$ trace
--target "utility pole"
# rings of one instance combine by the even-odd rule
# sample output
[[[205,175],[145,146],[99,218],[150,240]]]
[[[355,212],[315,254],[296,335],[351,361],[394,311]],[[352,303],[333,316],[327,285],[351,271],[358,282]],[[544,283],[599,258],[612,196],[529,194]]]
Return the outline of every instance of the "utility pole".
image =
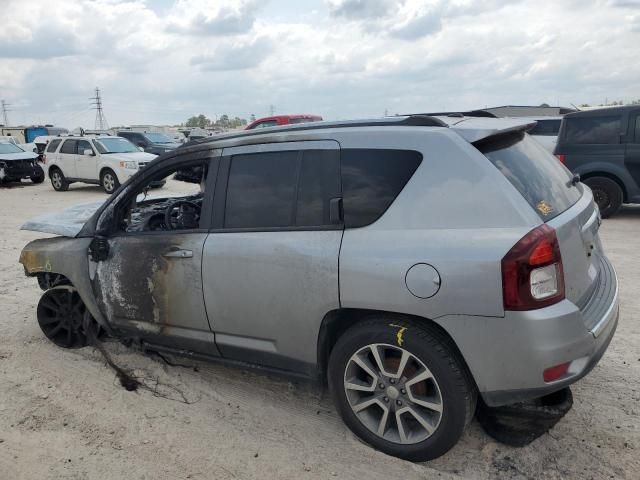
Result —
[[[273,116],[275,112],[275,107],[272,103],[269,107],[269,110],[270,116]]]
[[[103,110],[102,106],[102,102],[99,89],[97,86],[95,89],[95,97],[90,97],[89,99],[94,101],[89,104],[94,105],[93,109],[96,110],[96,115],[94,128],[98,130],[107,130],[109,127],[105,116]]]
[[[7,112],[11,111],[8,107],[11,105],[7,103],[6,104],[5,100],[1,100],[1,105],[3,117],[3,125],[5,126],[9,126],[9,122]]]

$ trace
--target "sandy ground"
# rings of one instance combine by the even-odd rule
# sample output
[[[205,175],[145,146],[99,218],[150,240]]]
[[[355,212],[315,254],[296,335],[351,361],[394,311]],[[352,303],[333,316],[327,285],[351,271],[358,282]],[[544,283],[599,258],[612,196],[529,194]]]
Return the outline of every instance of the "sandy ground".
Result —
[[[17,230],[25,219],[77,203],[106,198],[97,187],[74,185],[67,193],[54,192],[48,182],[37,187],[26,182],[0,191],[0,479],[217,479],[422,478],[603,479],[640,478],[640,218],[640,208],[627,206],[617,218],[605,221],[601,231],[604,244],[618,272],[621,284],[622,311],[619,329],[605,357],[590,375],[573,387],[575,405],[568,415],[550,432],[523,449],[509,448],[490,439],[475,421],[452,451],[429,464],[413,464],[381,454],[360,443],[342,424],[327,395],[305,385],[217,365],[198,364],[198,370],[167,366],[156,358],[150,358],[115,343],[107,345],[117,362],[170,386],[163,390],[178,399],[173,387],[180,389],[191,403],[187,405],[171,399],[159,398],[148,391],[128,392],[115,383],[114,375],[93,347],[69,352],[53,346],[41,333],[35,319],[35,309],[40,293],[35,280],[26,278],[17,258],[24,244],[43,235]]]

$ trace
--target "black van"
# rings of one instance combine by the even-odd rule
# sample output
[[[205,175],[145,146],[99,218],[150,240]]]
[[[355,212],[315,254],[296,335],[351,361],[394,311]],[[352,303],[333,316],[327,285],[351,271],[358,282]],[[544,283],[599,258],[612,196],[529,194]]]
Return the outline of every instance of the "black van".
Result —
[[[602,217],[609,217],[617,212],[622,203],[640,203],[640,105],[597,109],[568,114],[563,118],[556,147],[554,153],[571,171],[580,175],[582,181],[593,190],[594,197],[600,209]]]

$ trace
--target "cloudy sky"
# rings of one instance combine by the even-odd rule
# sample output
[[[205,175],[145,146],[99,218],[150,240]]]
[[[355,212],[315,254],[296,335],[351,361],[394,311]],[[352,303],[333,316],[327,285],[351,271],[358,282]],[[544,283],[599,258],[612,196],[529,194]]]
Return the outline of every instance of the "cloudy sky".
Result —
[[[464,109],[507,104],[576,104],[640,98],[640,0],[187,0],[0,0],[3,16],[0,32],[0,98],[11,104],[9,118],[12,123],[53,123],[68,127],[93,127],[95,112],[90,109],[89,100],[95,86],[101,87],[106,117],[110,125],[180,123],[193,114],[265,117],[273,104],[276,113],[317,113],[328,119],[367,117],[396,113]]]

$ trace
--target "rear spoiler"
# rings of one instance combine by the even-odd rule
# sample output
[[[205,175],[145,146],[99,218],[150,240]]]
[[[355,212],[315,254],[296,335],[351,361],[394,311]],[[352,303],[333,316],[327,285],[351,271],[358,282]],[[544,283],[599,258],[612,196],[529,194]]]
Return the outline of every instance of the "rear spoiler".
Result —
[[[440,117],[444,121],[463,138],[470,143],[475,145],[479,142],[492,137],[507,135],[511,133],[518,132],[524,133],[534,127],[538,123],[534,121],[514,118],[494,118],[472,117],[457,118],[453,117]]]

